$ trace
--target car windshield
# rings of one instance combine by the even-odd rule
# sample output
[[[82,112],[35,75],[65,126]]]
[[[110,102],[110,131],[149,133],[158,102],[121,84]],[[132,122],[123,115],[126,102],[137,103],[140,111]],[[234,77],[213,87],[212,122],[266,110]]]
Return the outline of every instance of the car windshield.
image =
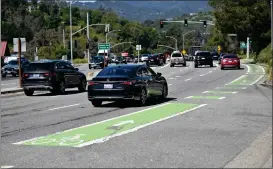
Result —
[[[200,52],[196,54],[198,55],[196,56],[211,56],[210,52]]]
[[[227,55],[223,56],[223,58],[238,58],[238,56],[234,55]]]
[[[174,57],[182,57],[182,55],[178,53],[175,53],[171,56]]]
[[[93,60],[96,61],[103,61],[104,58],[99,56],[95,57],[93,57]]]
[[[8,62],[8,65],[18,65],[18,61],[16,60],[12,60]]]
[[[32,63],[28,66],[27,70],[30,71],[47,70],[51,70],[54,69],[53,64],[54,63]]]
[[[108,67],[104,69],[96,76],[132,76],[134,72],[135,72],[133,68],[127,67]]]

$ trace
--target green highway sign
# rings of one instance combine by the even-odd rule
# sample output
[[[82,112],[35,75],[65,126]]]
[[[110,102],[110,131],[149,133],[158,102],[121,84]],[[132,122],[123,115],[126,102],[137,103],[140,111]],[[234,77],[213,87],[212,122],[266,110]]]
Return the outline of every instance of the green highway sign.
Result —
[[[108,44],[101,43],[99,44],[98,45],[98,50],[109,50],[110,48],[110,44],[106,43]]]
[[[240,42],[240,48],[245,49],[243,48],[247,48],[247,46],[245,42]]]

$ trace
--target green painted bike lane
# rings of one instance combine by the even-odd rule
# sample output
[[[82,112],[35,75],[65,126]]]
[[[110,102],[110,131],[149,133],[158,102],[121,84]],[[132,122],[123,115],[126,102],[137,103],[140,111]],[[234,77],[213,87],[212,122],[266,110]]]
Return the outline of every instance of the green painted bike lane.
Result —
[[[97,143],[106,141],[111,138],[132,132],[144,127],[173,117],[201,107],[206,105],[184,103],[169,103],[161,105],[152,108],[137,112],[121,116],[114,118],[73,129],[68,130],[50,135],[36,138],[19,142],[13,144],[22,145],[50,146],[62,146],[77,147],[81,147]]]
[[[248,66],[249,72],[246,74],[242,76],[237,79],[236,79],[228,84],[226,85],[252,85],[258,82],[264,75],[265,74],[263,68],[261,66],[257,65],[253,65],[249,64]]]

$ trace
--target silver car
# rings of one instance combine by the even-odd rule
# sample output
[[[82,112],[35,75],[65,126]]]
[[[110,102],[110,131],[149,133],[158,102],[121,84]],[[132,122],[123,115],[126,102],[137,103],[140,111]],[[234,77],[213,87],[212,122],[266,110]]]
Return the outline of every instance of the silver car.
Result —
[[[171,60],[170,67],[174,67],[176,65],[181,65],[186,66],[186,60],[183,54],[179,51],[174,51],[171,55]]]

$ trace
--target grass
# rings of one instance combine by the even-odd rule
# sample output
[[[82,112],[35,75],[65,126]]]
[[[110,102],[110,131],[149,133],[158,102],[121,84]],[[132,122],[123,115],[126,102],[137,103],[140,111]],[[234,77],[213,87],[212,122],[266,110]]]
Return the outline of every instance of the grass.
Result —
[[[268,45],[268,46],[261,51],[255,60],[259,63],[262,63],[267,65],[266,72],[268,76],[268,78],[266,78],[270,81],[272,81],[273,77],[272,79],[272,60],[273,52],[271,48],[271,44]]]
[[[73,62],[75,64],[83,64],[88,63],[88,59],[84,58],[85,59],[74,59]]]

